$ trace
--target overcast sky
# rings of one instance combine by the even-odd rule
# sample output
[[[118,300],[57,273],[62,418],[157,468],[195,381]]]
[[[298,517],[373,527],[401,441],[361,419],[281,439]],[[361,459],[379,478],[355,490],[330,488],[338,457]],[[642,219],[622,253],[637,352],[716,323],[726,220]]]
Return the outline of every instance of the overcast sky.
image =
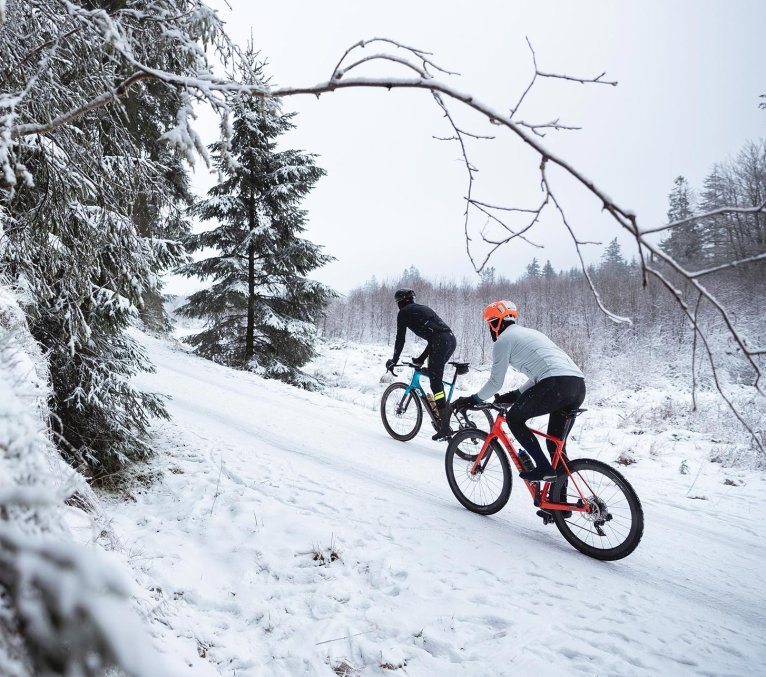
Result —
[[[766,136],[766,111],[758,109],[759,95],[766,92],[766,62],[763,45],[766,5],[763,0],[648,0],[597,2],[560,2],[392,0],[382,3],[283,0],[269,3],[242,0],[213,0],[233,37],[243,45],[252,34],[275,85],[309,85],[327,79],[344,49],[362,38],[388,37],[432,52],[437,63],[460,73],[453,85],[502,111],[513,105],[533,72],[525,35],[533,44],[541,70],[584,76],[606,75],[620,84],[613,87],[547,81],[534,90],[521,117],[535,122],[553,119],[583,127],[581,131],[549,134],[543,142],[589,176],[623,207],[635,211],[644,228],[663,222],[673,178],[682,174],[697,188],[713,164],[735,154],[747,140]],[[466,190],[465,171],[456,146],[432,138],[451,133],[427,92],[347,90],[320,97],[290,97],[283,102],[285,110],[297,111],[297,130],[284,137],[284,146],[315,152],[327,174],[305,202],[311,218],[307,236],[338,259],[316,273],[315,277],[344,292],[372,277],[393,278],[413,263],[427,276],[458,278],[475,276],[465,253],[462,198]],[[465,114],[461,121],[477,132],[498,134],[497,142],[483,142],[474,158],[480,170],[476,198],[528,207],[538,199],[537,160],[506,132]],[[550,220],[534,235],[542,250],[520,243],[506,247],[490,264],[512,278],[535,256],[559,269],[577,264],[575,251],[558,224]],[[628,258],[634,254],[630,239],[602,216],[594,200],[565,180],[554,184],[567,205],[568,216],[580,233],[605,243],[618,235]],[[200,116],[200,130],[211,142],[216,132],[212,117]],[[199,191],[206,190],[212,182],[200,166],[194,181]],[[596,260],[604,247],[591,247],[590,257]]]

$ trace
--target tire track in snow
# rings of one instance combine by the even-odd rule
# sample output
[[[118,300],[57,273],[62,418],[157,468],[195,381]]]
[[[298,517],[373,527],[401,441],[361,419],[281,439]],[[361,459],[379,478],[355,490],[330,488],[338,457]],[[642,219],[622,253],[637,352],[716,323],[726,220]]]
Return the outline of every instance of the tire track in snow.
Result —
[[[330,570],[337,584],[367,585],[364,601],[355,592],[345,601],[309,607],[316,619],[326,619],[328,612],[344,619],[333,635],[329,624],[326,637],[351,635],[359,618],[379,626],[380,633],[346,643],[349,655],[362,655],[392,638],[415,653],[410,636],[392,629],[392,619],[406,619],[433,605],[442,614],[430,620],[417,661],[408,665],[407,674],[503,674],[503,670],[489,668],[488,655],[503,657],[514,670],[506,674],[540,673],[546,664],[553,673],[647,675],[667,672],[725,674],[727,653],[733,666],[743,668],[766,653],[758,628],[764,627],[758,597],[749,596],[746,586],[736,596],[715,577],[705,581],[684,578],[683,566],[696,564],[697,553],[673,552],[672,542],[656,523],[649,528],[644,542],[628,561],[600,564],[574,551],[555,531],[540,529],[526,495],[520,496],[525,507],[510,505],[504,514],[483,518],[465,511],[453,500],[444,480],[442,458],[425,445],[388,445],[371,436],[379,423],[366,411],[313,394],[304,394],[184,355],[176,356],[162,346],[160,368],[173,373],[176,398],[169,407],[204,438],[227,439],[227,431],[234,434],[224,448],[258,449],[252,465],[244,454],[230,456],[227,469],[208,450],[205,454],[207,488],[214,486],[219,467],[248,496],[283,502],[292,491],[298,502],[288,505],[297,510],[314,510],[318,487],[344,511],[332,519],[359,519],[362,526],[352,544],[355,551],[369,538],[377,551],[386,541],[423,558],[419,533],[407,533],[407,515],[390,510],[375,521],[374,509],[355,516],[337,487],[354,485],[355,499],[378,488],[386,498],[385,507],[399,504],[416,513],[417,521],[441,540],[442,560],[426,560],[388,573],[349,566],[348,571]],[[263,463],[289,462],[294,459],[300,481],[278,490],[255,479]],[[272,601],[296,611],[309,590],[321,596],[325,584],[310,577],[303,586],[283,585]],[[694,524],[683,543],[704,553],[705,539],[719,534],[719,525],[710,530]],[[271,425],[270,418],[284,420],[288,408],[300,416],[300,426]],[[336,437],[341,429],[345,448],[330,447],[324,437]],[[238,497],[220,498],[220,509],[235,507]],[[662,500],[651,497],[652,513],[661,513]],[[667,506],[679,528],[691,526]],[[542,643],[550,648],[543,662],[536,648]],[[749,649],[740,652],[742,636],[748,636]],[[247,673],[254,663],[243,660],[240,665]],[[451,597],[465,606],[454,610]],[[299,429],[309,430],[311,437],[301,436]],[[219,611],[224,623],[228,606]],[[687,617],[674,618],[677,608]],[[756,545],[743,539],[753,553]]]

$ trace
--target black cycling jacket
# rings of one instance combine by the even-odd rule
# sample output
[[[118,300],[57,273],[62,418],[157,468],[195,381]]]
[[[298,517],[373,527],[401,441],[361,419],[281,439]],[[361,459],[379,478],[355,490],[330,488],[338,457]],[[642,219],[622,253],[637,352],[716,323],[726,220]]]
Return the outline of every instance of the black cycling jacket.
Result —
[[[400,309],[397,318],[397,331],[394,348],[393,361],[397,362],[404,346],[406,330],[409,329],[418,336],[430,342],[431,338],[436,334],[447,332],[451,332],[449,326],[429,307],[421,304],[411,303]]]

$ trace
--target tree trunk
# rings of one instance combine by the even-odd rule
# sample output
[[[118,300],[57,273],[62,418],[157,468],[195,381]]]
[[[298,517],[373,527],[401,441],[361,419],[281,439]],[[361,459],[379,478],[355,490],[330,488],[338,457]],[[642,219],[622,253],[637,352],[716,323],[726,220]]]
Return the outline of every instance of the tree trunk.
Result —
[[[247,319],[246,334],[245,363],[243,366],[247,367],[254,353],[254,330],[255,308],[255,245],[251,242],[248,248],[248,300]]]
[[[255,243],[253,236],[257,223],[255,208],[255,198],[251,187],[249,199],[249,224],[251,240],[248,247],[248,298],[247,315],[246,336],[245,357],[243,367],[247,367],[254,354],[254,331],[255,309]]]

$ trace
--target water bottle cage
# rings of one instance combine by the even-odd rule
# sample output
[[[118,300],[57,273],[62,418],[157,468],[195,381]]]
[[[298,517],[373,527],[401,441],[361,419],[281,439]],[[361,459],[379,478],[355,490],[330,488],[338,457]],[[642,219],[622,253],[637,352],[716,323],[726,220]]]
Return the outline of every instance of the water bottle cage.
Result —
[[[530,455],[525,450],[521,450],[518,455],[523,471],[527,471],[534,470],[536,466],[535,465]]]

